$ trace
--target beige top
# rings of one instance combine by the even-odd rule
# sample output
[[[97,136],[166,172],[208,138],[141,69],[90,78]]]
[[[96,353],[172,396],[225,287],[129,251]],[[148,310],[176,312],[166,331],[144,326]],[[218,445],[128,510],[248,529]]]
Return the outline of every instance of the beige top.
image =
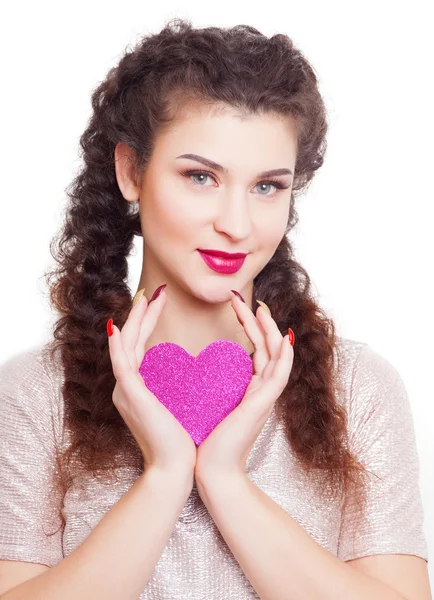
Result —
[[[342,402],[348,409],[351,448],[367,467],[383,479],[372,478],[368,493],[368,518],[362,529],[351,514],[342,514],[341,501],[319,500],[297,463],[285,437],[283,427],[273,411],[251,450],[246,467],[248,477],[291,515],[316,542],[344,561],[368,555],[393,553],[413,554],[428,560],[428,550],[423,528],[424,515],[419,486],[419,465],[412,414],[405,386],[395,367],[367,344],[338,337],[339,378],[344,384]],[[46,345],[15,354],[0,366],[0,559],[28,561],[53,566],[77,548],[109,509],[131,486],[139,474],[126,467],[117,483],[108,485],[96,480],[86,481],[86,494],[82,497],[73,487],[63,499],[49,494],[56,447],[68,442],[62,424],[63,407],[61,393],[62,374],[58,364],[49,360]],[[169,598],[250,599],[258,597],[215,525],[194,486],[148,584],[139,599],[165,600]],[[47,538],[43,526],[53,514],[50,502],[62,503],[66,526],[55,535]]]

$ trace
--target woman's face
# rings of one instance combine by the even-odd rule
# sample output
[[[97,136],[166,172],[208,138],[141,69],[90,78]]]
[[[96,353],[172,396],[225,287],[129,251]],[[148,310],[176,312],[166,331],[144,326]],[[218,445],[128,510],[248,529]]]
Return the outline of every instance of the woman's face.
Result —
[[[141,227],[144,239],[144,271],[145,275],[168,283],[173,282],[196,297],[209,302],[222,302],[232,298],[231,290],[249,290],[256,276],[270,260],[285,232],[288,218],[297,144],[295,128],[292,122],[271,116],[253,116],[243,119],[238,118],[232,110],[220,111],[189,112],[172,128],[159,136],[140,185],[139,197]],[[229,274],[216,273],[204,260],[197,249],[211,249],[234,253],[247,253],[245,260],[239,271]],[[287,168],[291,173],[262,177],[261,172]],[[186,154],[193,154],[223,167],[204,165],[201,160],[181,156]]]

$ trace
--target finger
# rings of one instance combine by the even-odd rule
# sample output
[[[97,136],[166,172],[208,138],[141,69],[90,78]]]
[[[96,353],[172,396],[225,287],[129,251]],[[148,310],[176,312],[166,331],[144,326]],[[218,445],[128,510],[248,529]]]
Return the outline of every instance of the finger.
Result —
[[[294,350],[289,341],[289,334],[283,337],[278,359],[275,364],[270,380],[274,381],[278,388],[282,391],[286,387],[292,368],[294,356]]]
[[[133,305],[127,319],[120,332],[122,343],[129,360],[131,368],[134,372],[138,368],[136,354],[135,350],[139,336],[141,324],[146,313],[148,304],[146,298],[143,294],[139,301]]]
[[[258,418],[265,413],[265,418],[269,417],[277,400],[278,400],[286,386],[291,372],[293,360],[293,350],[289,340],[289,336],[282,337],[282,343],[279,354],[279,357],[275,364],[272,374],[253,395],[250,401],[250,411]]]
[[[113,372],[117,381],[125,381],[131,371],[131,365],[127,354],[124,349],[119,328],[113,324],[113,334],[108,337],[108,343],[109,353],[112,365]]]
[[[129,357],[124,349],[122,344],[121,333],[117,326],[113,325],[113,334],[108,339],[109,354],[111,359],[113,371],[116,380],[122,387],[123,392],[122,396],[123,400],[120,404],[128,403],[129,398],[139,398],[143,391],[144,382],[137,370],[131,368]],[[122,407],[115,400],[113,395],[113,401],[118,408]],[[151,394],[150,401],[152,403],[153,396]]]
[[[268,378],[271,374],[274,368],[275,364],[279,358],[281,347],[283,337],[275,321],[269,312],[265,310],[262,306],[258,306],[256,313],[256,317],[259,322],[260,323],[265,334],[265,339],[270,360],[263,372],[263,377]]]
[[[142,321],[135,348],[136,360],[139,368],[144,358],[146,344],[150,336],[154,330],[160,316],[165,306],[167,300],[167,296],[165,290],[162,290],[157,298],[151,303],[148,306],[145,316]]]
[[[239,320],[243,326],[247,335],[254,346],[255,350],[253,357],[254,372],[261,376],[270,359],[265,338],[265,333],[261,325],[245,302],[239,299],[238,296],[234,295],[231,304],[236,313]]]

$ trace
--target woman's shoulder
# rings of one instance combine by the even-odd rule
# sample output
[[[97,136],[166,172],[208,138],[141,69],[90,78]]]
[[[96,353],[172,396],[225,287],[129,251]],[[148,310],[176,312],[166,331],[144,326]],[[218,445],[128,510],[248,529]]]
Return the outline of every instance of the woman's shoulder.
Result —
[[[381,353],[373,349],[370,344],[346,338],[339,338],[336,350],[338,357],[338,377],[343,386],[343,396],[349,418],[349,429],[362,431],[368,422],[373,430],[373,424],[382,420],[390,422],[391,414],[396,418],[399,414],[405,426],[412,426],[412,416],[411,407],[406,385],[400,373],[393,363]]]
[[[50,352],[52,346],[50,342],[45,342],[17,351],[0,362],[0,371],[1,375],[0,382],[3,386],[8,385],[17,386],[36,383],[50,387],[50,383],[60,376],[60,362],[58,356],[54,355],[52,356]]]
[[[368,343],[348,338],[338,336],[335,351],[337,362],[337,370],[340,377],[346,380],[353,390],[356,386],[363,388],[370,385],[371,390],[379,385],[383,387],[394,385],[402,384],[402,380],[398,371],[392,362],[382,354],[378,352]]]
[[[334,349],[334,358],[335,376],[339,384],[339,390],[343,396],[342,400],[348,404],[354,374],[358,360],[365,348],[368,344],[364,342],[341,336],[336,336],[336,343]]]
[[[19,419],[24,418],[36,420],[50,420],[56,429],[60,429],[63,416],[63,408],[60,401],[61,395],[62,372],[59,358],[51,354],[51,342],[45,342],[18,351],[8,357],[0,363],[0,409],[2,416],[1,423],[5,426],[15,418]]]

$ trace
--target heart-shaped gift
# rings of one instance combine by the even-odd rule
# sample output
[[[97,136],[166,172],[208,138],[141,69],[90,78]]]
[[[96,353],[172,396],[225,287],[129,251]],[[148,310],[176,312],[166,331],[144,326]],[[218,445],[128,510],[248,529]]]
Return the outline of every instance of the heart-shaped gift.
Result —
[[[174,343],[166,342],[155,345],[147,351],[139,368],[139,372],[148,388],[157,398],[177,419],[191,436],[196,445],[200,444],[212,431],[241,401],[252,378],[253,370],[251,357],[241,345],[227,340],[218,340],[207,346],[196,357],[191,355],[182,347]]]

